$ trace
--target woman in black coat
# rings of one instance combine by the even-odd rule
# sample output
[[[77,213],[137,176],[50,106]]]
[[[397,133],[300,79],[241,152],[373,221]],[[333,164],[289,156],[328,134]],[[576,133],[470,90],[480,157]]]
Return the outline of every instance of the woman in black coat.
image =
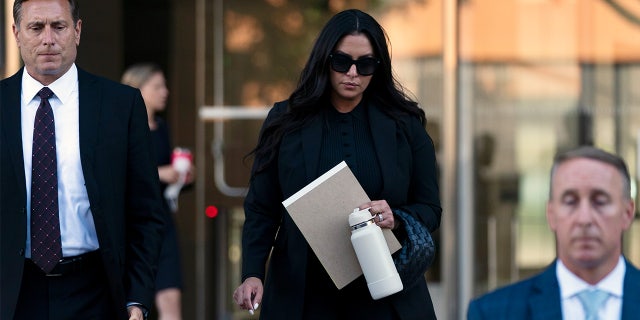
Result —
[[[363,276],[341,289],[337,289],[287,212],[281,202],[340,162],[345,160],[372,201],[362,204],[361,208],[369,207],[379,226],[397,231],[401,226],[394,211],[401,209],[419,220],[433,233],[440,225],[441,213],[434,146],[424,127],[426,121],[424,111],[404,94],[392,73],[386,33],[370,15],[358,10],[346,10],[335,15],[321,31],[301,75],[298,86],[287,101],[276,103],[263,124],[258,144],[251,154],[255,157],[249,191],[245,200],[245,221],[242,240],[242,283],[234,293],[234,300],[243,309],[251,310],[261,303],[260,317],[266,319],[435,319],[435,313],[425,280],[408,286],[400,292],[379,300],[372,300]]]

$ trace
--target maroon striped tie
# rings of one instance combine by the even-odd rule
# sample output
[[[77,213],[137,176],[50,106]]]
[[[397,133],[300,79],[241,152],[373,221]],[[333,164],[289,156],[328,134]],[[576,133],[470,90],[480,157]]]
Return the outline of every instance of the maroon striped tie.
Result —
[[[45,87],[37,93],[41,100],[35,117],[33,137],[32,164],[31,207],[31,259],[46,273],[50,273],[62,257],[58,201],[57,161],[56,156],[55,127],[53,111],[48,99],[54,94],[49,88]]]

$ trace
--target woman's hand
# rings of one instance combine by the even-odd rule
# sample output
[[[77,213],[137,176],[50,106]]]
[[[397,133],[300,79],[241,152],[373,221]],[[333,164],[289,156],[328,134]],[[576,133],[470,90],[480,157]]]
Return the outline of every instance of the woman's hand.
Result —
[[[175,170],[171,164],[167,165],[163,165],[158,167],[159,180],[167,184],[172,184],[178,182],[179,176],[180,178],[179,172]]]
[[[255,311],[261,302],[263,294],[263,286],[262,282],[259,278],[255,277],[249,277],[234,291],[233,298],[236,304],[242,309],[249,310],[253,315],[253,311]]]
[[[374,220],[377,225],[382,228],[395,229],[396,227],[396,221],[393,213],[391,209],[386,200],[375,200],[363,204],[359,206],[360,210],[368,208],[373,217],[374,215]]]

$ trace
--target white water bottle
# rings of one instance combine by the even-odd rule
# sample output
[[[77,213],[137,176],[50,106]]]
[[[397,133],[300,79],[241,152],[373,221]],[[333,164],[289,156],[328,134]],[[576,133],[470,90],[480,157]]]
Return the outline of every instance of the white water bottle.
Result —
[[[351,228],[351,241],[355,251],[358,260],[363,272],[371,295],[374,300],[377,300],[403,290],[403,285],[392,258],[381,228],[374,221],[374,216],[371,216],[369,209],[360,210],[356,208],[349,216],[349,224]]]

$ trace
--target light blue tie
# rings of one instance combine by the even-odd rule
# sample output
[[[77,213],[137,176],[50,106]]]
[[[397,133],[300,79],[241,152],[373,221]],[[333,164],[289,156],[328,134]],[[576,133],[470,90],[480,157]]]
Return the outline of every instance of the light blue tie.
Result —
[[[601,307],[602,309],[604,302],[609,298],[609,293],[598,289],[586,289],[577,294],[577,296],[581,303],[585,312],[585,320],[599,320],[598,312]]]

